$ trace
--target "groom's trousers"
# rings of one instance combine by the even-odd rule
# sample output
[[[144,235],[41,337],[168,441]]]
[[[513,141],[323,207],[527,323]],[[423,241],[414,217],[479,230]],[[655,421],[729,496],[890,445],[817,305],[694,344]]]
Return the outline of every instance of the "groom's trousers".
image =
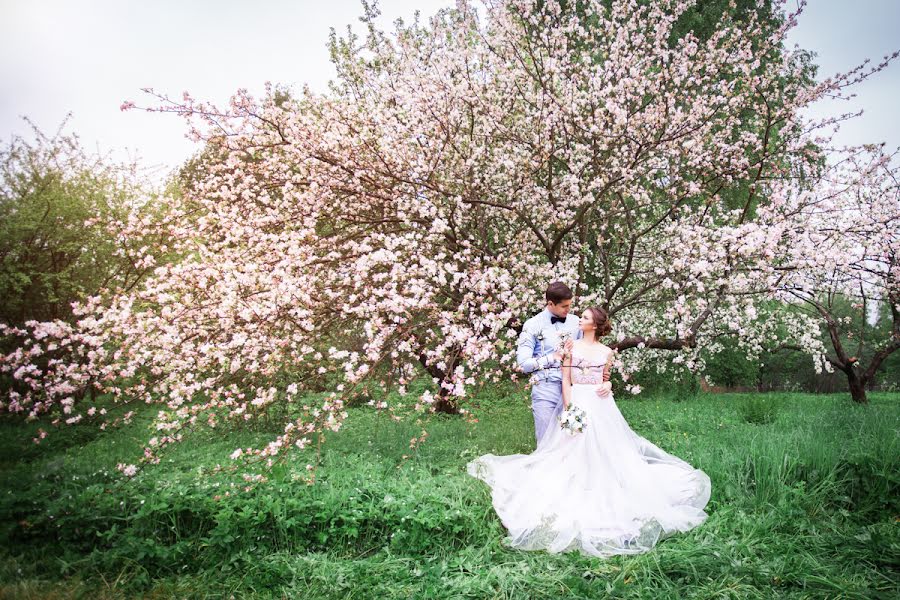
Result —
[[[562,407],[562,384],[560,380],[540,380],[533,384],[531,392],[532,400],[532,410],[534,415],[536,440],[538,444],[550,425],[554,422]]]

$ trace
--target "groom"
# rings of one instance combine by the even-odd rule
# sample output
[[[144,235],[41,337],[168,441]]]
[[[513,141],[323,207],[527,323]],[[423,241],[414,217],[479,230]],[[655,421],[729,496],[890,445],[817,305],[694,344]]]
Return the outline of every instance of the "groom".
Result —
[[[545,292],[546,308],[540,313],[525,322],[518,340],[517,353],[517,362],[523,373],[531,373],[532,391],[532,407],[535,424],[535,433],[538,444],[552,421],[559,413],[562,406],[562,380],[560,366],[560,334],[567,334],[566,349],[570,352],[573,340],[580,338],[582,334],[578,324],[579,320],[575,315],[569,316],[573,293],[563,282],[554,282],[549,285]]]

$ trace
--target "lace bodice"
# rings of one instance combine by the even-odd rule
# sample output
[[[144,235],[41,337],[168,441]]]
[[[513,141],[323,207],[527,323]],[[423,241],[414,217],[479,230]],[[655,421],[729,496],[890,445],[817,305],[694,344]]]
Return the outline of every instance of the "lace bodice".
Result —
[[[607,352],[601,362],[592,361],[578,354],[577,350],[573,350],[571,375],[573,384],[599,384],[603,382],[603,371],[610,352]]]

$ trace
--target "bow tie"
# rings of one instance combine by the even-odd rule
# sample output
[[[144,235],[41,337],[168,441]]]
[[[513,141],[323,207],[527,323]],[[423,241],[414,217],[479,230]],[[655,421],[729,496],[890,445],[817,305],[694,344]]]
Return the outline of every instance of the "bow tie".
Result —
[[[565,323],[566,319],[567,318],[563,317],[551,316],[551,325],[556,324],[554,323],[560,322]]]

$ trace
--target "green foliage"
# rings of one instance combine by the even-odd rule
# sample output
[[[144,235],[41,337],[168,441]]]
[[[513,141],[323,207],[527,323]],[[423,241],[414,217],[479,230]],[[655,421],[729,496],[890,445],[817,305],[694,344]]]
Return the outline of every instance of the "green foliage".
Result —
[[[476,400],[477,424],[437,415],[429,422],[429,442],[411,452],[408,441],[422,430],[416,421],[397,422],[366,407],[354,408],[345,430],[328,436],[316,485],[308,487],[296,480],[314,460],[314,449],[273,470],[269,482],[244,492],[244,480],[214,467],[232,448],[266,440],[259,432],[197,433],[153,467],[122,483],[113,466],[137,453],[152,414],[141,414],[130,427],[96,435],[83,426],[57,431],[38,447],[29,442],[38,425],[0,421],[0,510],[5,561],[0,562],[0,597],[130,597],[487,598],[631,597],[646,598],[889,597],[899,591],[900,536],[894,519],[900,512],[899,396],[875,393],[870,407],[848,405],[843,397],[772,393],[762,401],[778,407],[777,417],[763,427],[746,421],[743,410],[755,397],[698,395],[693,402],[672,403],[653,397],[619,398],[622,412],[638,433],[707,472],[714,483],[708,521],[692,532],[665,541],[649,554],[600,560],[580,556],[509,551],[501,544],[505,533],[492,508],[488,487],[464,473],[465,463],[484,452],[504,454],[533,451],[533,425],[525,390],[512,386],[486,388]]]
[[[738,0],[732,4],[732,0],[698,0],[683,13],[673,28],[671,39],[673,45],[690,31],[700,40],[705,42],[714,34],[721,21],[726,14],[735,19],[738,23],[745,22],[752,13],[762,22],[774,27],[781,21],[780,16],[777,12],[772,10],[771,2],[759,2],[755,0]]]
[[[751,361],[746,358],[746,353],[739,348],[733,338],[724,338],[721,343],[725,346],[722,350],[705,358],[706,366],[704,375],[709,382],[726,387],[749,386],[755,386],[758,381],[760,371],[759,364],[755,361]]]
[[[82,149],[76,136],[63,133],[65,122],[51,138],[33,126],[33,141],[15,135],[0,152],[0,298],[0,321],[18,326],[29,320],[71,319],[71,302],[110,288],[131,283],[143,274],[121,253],[124,244],[106,227],[125,217],[138,196],[133,173],[102,158],[89,156]]]
[[[670,365],[669,369],[663,373],[658,373],[653,370],[640,371],[633,374],[632,381],[640,385],[643,390],[642,395],[647,395],[656,398],[662,398],[674,401],[686,401],[696,399],[701,391],[700,378],[694,373]],[[613,374],[614,393],[619,397],[625,397],[629,395],[624,385],[619,383],[619,377]]]

